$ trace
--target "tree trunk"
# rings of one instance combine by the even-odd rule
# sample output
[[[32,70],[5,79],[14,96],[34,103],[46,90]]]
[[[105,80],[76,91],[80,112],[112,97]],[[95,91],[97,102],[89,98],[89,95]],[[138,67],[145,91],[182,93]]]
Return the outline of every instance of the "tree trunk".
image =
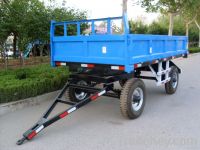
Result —
[[[186,36],[189,36],[189,23],[186,23]]]
[[[169,22],[169,26],[168,35],[171,36],[173,35],[174,21],[175,14],[173,13],[169,13],[170,21]]]
[[[127,4],[128,0],[123,0],[123,1],[122,14],[125,15],[123,14],[127,13]]]
[[[33,43],[32,45],[33,49],[33,57],[36,57],[36,47]]]
[[[24,66],[23,53],[22,51],[19,51],[19,56],[20,54],[19,58],[20,57],[19,61],[20,59],[20,66],[23,67]]]
[[[200,28],[199,30],[199,48],[200,46]]]
[[[40,57],[44,56],[43,55],[43,46],[41,45],[39,46],[40,52]]]
[[[194,22],[197,16],[196,14],[192,19],[191,21],[190,18],[186,19],[187,20],[186,23],[186,36],[189,36],[189,25],[193,22]]]
[[[4,66],[7,71],[8,68],[8,56],[7,58],[6,54],[4,50]]]
[[[16,33],[14,33],[13,46],[13,52],[14,58],[16,58],[17,44],[17,38]]]
[[[200,25],[195,19],[195,24],[196,24],[199,30],[199,42],[198,46],[200,47]]]
[[[122,15],[127,14],[127,4],[128,0],[123,0],[122,9]],[[124,23],[122,19],[122,30],[124,33]]]
[[[0,41],[0,51],[1,57],[3,60],[4,52],[4,47],[2,43]]]

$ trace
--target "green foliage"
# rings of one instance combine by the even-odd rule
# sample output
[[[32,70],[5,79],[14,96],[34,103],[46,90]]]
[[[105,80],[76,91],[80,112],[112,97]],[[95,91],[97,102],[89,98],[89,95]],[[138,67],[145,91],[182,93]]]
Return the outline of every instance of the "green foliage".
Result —
[[[197,41],[199,40],[198,29],[195,25],[193,25],[190,27],[189,40],[190,41],[198,42]]]
[[[167,35],[168,33],[168,26],[169,22],[168,18],[164,15],[163,15],[159,17],[158,18],[158,19],[153,22],[152,23],[148,25],[146,24],[142,21],[132,21],[134,20],[129,21],[130,29],[130,33],[139,34],[150,34]],[[175,25],[174,23],[174,35],[185,35],[184,17],[183,19],[183,17],[179,15],[174,18]],[[189,35],[189,41],[192,42],[197,42],[199,37],[198,29],[195,25],[191,25]]]
[[[27,73],[28,73],[26,69],[24,69],[16,71],[16,79],[20,80],[28,78],[27,77]]]
[[[68,20],[85,19],[86,17],[86,12],[70,8],[48,7],[44,5],[44,3],[39,0],[10,0],[12,1],[7,1],[7,3],[1,3],[0,6],[0,44],[5,42],[7,36],[11,34],[12,33],[15,37],[16,35],[18,45],[20,50],[23,51],[28,43],[34,42],[35,40],[39,40],[42,42],[48,43],[49,39],[50,21],[52,20],[61,21]]]
[[[149,25],[148,32],[146,33],[151,34],[166,35],[168,34],[168,28],[167,30],[166,26],[161,26],[163,25],[158,22],[153,22],[153,23]]]
[[[185,5],[183,9],[182,8],[183,12],[182,10],[181,14],[184,18],[185,22],[187,23],[195,19],[196,18],[197,20],[200,19],[200,1],[198,0],[189,0]]]
[[[196,53],[200,52],[200,47],[191,47],[193,48],[189,48],[189,52],[192,53]]]
[[[194,4],[193,1],[187,0],[140,0],[140,2],[142,6],[142,7],[147,8],[145,9],[149,12],[153,12],[170,13],[177,13],[181,12],[184,8]]]
[[[141,21],[135,21],[135,22],[132,20],[129,21],[130,33],[140,34],[144,34],[147,33],[148,29],[148,26],[146,25]]]
[[[174,18],[177,15],[182,15],[184,18],[184,25],[187,24],[187,26],[193,22],[196,17],[200,18],[199,16],[200,12],[200,1],[198,0],[138,0],[142,7],[143,7],[149,12],[160,12],[163,14],[168,14],[170,17],[169,30],[168,34],[171,35],[172,35],[173,32]],[[175,34],[177,34],[176,32]]]
[[[66,82],[68,78],[68,72],[66,68],[65,67],[53,68],[52,68],[48,65],[43,65],[35,67],[13,70],[4,71],[0,71],[0,103],[3,103],[17,100],[35,96],[60,89]]]

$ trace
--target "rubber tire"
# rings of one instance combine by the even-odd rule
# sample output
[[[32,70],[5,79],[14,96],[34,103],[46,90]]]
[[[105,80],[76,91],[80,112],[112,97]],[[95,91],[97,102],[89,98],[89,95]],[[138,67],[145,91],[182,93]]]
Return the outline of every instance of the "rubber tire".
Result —
[[[129,79],[125,84],[123,87],[120,98],[120,109],[123,116],[129,119],[135,119],[139,117],[142,113],[145,105],[146,98],[146,94],[145,85],[143,81],[139,79]],[[132,98],[131,100],[132,94],[137,87],[140,87],[143,91],[143,103],[141,107],[138,111],[133,110],[132,105]]]
[[[65,93],[65,98],[70,101],[75,102],[79,102],[82,100],[78,100],[75,95],[75,89],[73,88],[69,88]],[[86,97],[90,96],[89,95],[88,93]]]
[[[171,94],[170,95],[175,93],[178,87],[179,81],[179,74],[178,70],[176,66],[172,66],[171,69],[170,74],[169,72],[169,77],[172,77],[172,74],[175,72],[177,75],[177,84],[176,88],[173,88],[172,84],[173,82],[171,79],[169,82],[165,83],[165,90],[167,94]]]

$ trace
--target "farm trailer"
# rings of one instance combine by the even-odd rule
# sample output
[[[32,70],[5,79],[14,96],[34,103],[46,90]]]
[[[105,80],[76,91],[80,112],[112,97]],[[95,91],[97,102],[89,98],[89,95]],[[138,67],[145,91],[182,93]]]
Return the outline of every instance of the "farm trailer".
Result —
[[[51,64],[53,67],[62,66],[68,66],[73,73],[70,76],[68,81],[47,111],[42,116],[37,123],[23,134],[23,138],[17,141],[17,145],[21,145],[26,140],[30,140],[45,128],[57,121],[65,117],[92,101],[94,101],[101,96],[107,96],[121,99],[120,100],[120,107],[122,115],[130,119],[134,119],[138,117],[142,114],[145,105],[146,97],[146,92],[144,83],[141,79],[155,80],[157,86],[165,85],[166,94],[174,94],[177,89],[179,81],[179,74],[181,71],[171,60],[180,57],[187,57],[188,53],[187,47],[188,43],[188,38],[184,36],[147,35],[139,34],[129,34],[129,26],[127,18],[125,14],[123,17],[105,18],[99,19],[72,21],[58,22],[52,21],[51,24],[50,36],[51,44]],[[113,34],[112,27],[112,20],[122,20],[123,22],[124,34]],[[51,118],[47,118],[58,103],[70,105],[71,106],[64,111]],[[106,33],[100,35],[96,30],[95,23],[99,21],[107,22]],[[91,25],[91,32],[88,34],[83,34],[82,28]],[[121,86],[121,90],[114,88],[114,82],[119,82]],[[152,76],[145,76],[140,73],[144,71],[152,72]],[[71,32],[73,27],[74,32]]]

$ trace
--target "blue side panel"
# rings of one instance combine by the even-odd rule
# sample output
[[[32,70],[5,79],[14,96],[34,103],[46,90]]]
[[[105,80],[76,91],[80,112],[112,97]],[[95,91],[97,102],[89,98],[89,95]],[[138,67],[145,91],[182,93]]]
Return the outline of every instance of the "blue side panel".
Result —
[[[71,57],[75,56],[78,57],[82,57],[86,56],[83,49],[82,50],[83,46],[83,42],[82,41],[78,42],[69,42],[65,41],[67,42],[56,42],[54,45],[54,50],[55,48],[54,55],[54,56],[59,57],[65,57],[69,56]]]
[[[129,46],[128,47],[128,53],[130,57],[130,64],[143,63],[143,62],[152,61],[152,60],[166,58],[171,56],[175,56],[181,54],[185,54],[188,52],[187,47],[187,42],[188,38],[183,36],[171,36],[151,35],[141,35],[131,34],[133,35],[129,35],[131,41]]]
[[[128,55],[131,56],[138,56],[143,55],[148,53],[149,49],[149,42],[146,40],[134,40],[136,41],[131,41],[130,50],[129,48]]]
[[[164,49],[165,47],[165,40],[159,40],[155,41],[152,41],[152,53],[162,53],[166,50]],[[148,50],[149,52],[149,48],[148,46]],[[162,48],[161,49],[161,47],[162,47]]]
[[[118,36],[120,35],[112,36],[106,35],[103,39],[101,35],[95,35],[93,36],[83,36],[81,41],[78,37],[64,37],[66,38],[60,37],[54,37],[53,40],[53,54],[52,60],[55,61],[77,62],[84,63],[92,63],[107,64],[121,64],[125,65],[125,50],[126,48],[124,44],[125,40],[124,36]]]
[[[119,58],[124,58],[124,41],[114,41],[110,42],[110,41],[99,42],[91,41],[93,42],[88,42],[88,57],[95,57],[112,58],[116,58],[121,59]],[[102,47],[106,47],[106,53],[102,53]]]

